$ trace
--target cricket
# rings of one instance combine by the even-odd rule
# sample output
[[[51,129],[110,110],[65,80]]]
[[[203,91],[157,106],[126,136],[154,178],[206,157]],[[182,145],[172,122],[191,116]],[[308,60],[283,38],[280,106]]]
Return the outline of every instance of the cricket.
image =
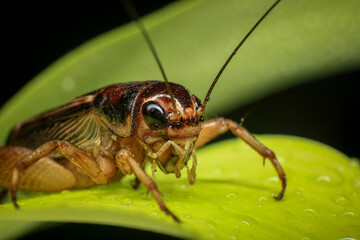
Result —
[[[174,174],[176,178],[181,177],[181,169],[187,168],[189,184],[195,184],[197,161],[195,151],[206,143],[229,130],[256,151],[264,160],[269,159],[276,171],[281,183],[281,190],[274,198],[279,201],[284,195],[287,185],[285,173],[273,152],[261,143],[246,129],[240,124],[230,119],[218,118],[204,121],[204,114],[212,92],[224,70],[238,50],[258,26],[281,0],[277,0],[263,15],[233,50],[213,81],[203,101],[191,93],[183,86],[168,81],[154,46],[134,7],[128,3],[124,4],[141,32],[155,59],[164,79],[160,81],[148,81],[124,83],[108,86],[76,98],[71,102],[61,107],[51,110],[36,117],[16,124],[9,134],[6,145],[0,148],[0,202],[9,192],[15,208],[19,208],[17,193],[19,189],[31,192],[57,192],[69,189],[87,188],[120,180],[126,175],[135,175],[135,179],[131,184],[135,190],[142,183],[152,195],[162,211],[178,223],[182,221],[165,204],[155,181],[154,173],[158,167],[165,174]],[[152,176],[148,175],[144,170],[146,165],[151,165]]]

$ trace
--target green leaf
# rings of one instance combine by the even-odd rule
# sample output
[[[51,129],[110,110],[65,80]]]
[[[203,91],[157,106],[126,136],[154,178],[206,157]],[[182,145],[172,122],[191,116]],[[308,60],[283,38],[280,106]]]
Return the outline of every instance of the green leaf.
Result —
[[[287,239],[325,239],[358,238],[360,233],[360,171],[358,163],[329,147],[310,140],[295,137],[274,135],[258,137],[261,141],[275,151],[288,176],[288,188],[283,200],[275,201],[272,196],[280,191],[280,184],[272,165],[268,163],[264,168],[261,157],[240,140],[235,139],[213,144],[198,151],[198,161],[197,182],[193,185],[189,185],[186,178],[177,179],[172,175],[165,175],[160,172],[156,173],[156,181],[163,194],[163,198],[168,206],[184,223],[178,224],[161,211],[151,196],[147,196],[145,186],[135,191],[130,186],[131,177],[126,177],[122,182],[81,190],[74,190],[51,194],[31,193],[23,193],[18,200],[23,210],[15,211],[10,201],[0,206],[0,220],[1,226],[8,221],[36,221],[79,222],[105,224],[143,229],[185,238],[204,239],[282,239],[285,235]]]
[[[168,205],[185,223],[180,226],[174,223],[160,211],[151,197],[146,197],[144,187],[135,192],[129,185],[130,177],[119,183],[85,190],[67,191],[55,194],[20,194],[23,211],[14,211],[9,203],[0,206],[0,231],[2,237],[12,236],[20,230],[33,227],[26,221],[61,221],[101,223],[147,229],[181,237],[202,238],[263,238],[278,237],[298,238],[303,237],[324,239],[328,238],[359,237],[359,167],[340,153],[314,142],[287,137],[267,137],[262,140],[279,155],[289,178],[289,187],[284,200],[279,202],[272,201],[271,194],[280,190],[271,165],[260,170],[258,157],[239,141],[222,143],[199,152],[198,182],[193,186],[188,186],[185,179],[177,179],[157,173],[157,181]],[[225,71],[214,91],[207,110],[208,115],[220,114],[250,101],[312,79],[356,68],[360,65],[360,40],[359,21],[360,4],[358,0],[329,1],[313,0],[295,1],[288,0],[280,3],[249,39]],[[245,1],[179,1],[145,18],[144,21],[155,44],[170,80],[184,85],[199,97],[203,98],[213,78],[237,43],[273,2],[265,0]],[[134,25],[130,24],[98,37],[66,55],[48,68],[33,80],[0,110],[0,140],[4,143],[8,131],[17,122],[67,102],[77,96],[109,84],[129,81],[161,79],[160,73],[146,45]]]

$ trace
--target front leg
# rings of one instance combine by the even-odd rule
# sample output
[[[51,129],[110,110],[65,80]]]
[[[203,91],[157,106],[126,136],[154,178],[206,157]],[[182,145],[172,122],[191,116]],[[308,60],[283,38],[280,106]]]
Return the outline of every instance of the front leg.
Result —
[[[204,122],[198,139],[194,148],[198,148],[211,140],[221,134],[224,133],[230,129],[235,135],[243,140],[257,152],[265,159],[269,159],[276,170],[279,177],[282,183],[282,189],[280,193],[274,198],[279,201],[283,196],[285,192],[287,184],[286,177],[285,173],[273,152],[258,141],[249,131],[239,124],[231,120],[222,118],[217,118]]]
[[[180,222],[179,218],[172,213],[166,206],[161,197],[161,194],[157,187],[157,186],[153,179],[147,175],[141,166],[135,159],[133,154],[129,151],[125,150],[120,150],[116,155],[116,163],[120,170],[125,174],[130,174],[134,173],[139,181],[144,184],[146,188],[150,191],[157,202],[161,210],[165,212],[166,214],[171,216],[176,222]]]

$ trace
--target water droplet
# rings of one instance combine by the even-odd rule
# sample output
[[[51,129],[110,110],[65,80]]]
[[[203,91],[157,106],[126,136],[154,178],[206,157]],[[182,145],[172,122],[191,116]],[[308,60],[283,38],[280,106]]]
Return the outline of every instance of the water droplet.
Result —
[[[345,206],[351,204],[351,201],[350,200],[346,195],[342,194],[338,194],[333,198],[335,199],[333,199],[336,204],[341,206]]]
[[[214,219],[217,220],[221,220],[221,217],[217,216],[215,216]]]
[[[187,219],[191,219],[192,217],[189,215],[188,215],[183,216]]]
[[[261,202],[262,201],[267,201],[269,199],[266,197],[261,197],[257,200]]]
[[[225,196],[228,198],[236,198],[237,196],[237,194],[235,193],[230,193]]]
[[[316,211],[313,209],[310,208],[302,210],[306,213],[307,213],[312,216],[314,217],[318,215],[317,211]]]
[[[151,207],[150,208],[155,206],[152,205],[154,204],[147,204],[147,207]]]
[[[254,225],[258,224],[258,221],[255,219],[249,216],[244,215],[240,215],[238,218],[242,224],[243,225],[245,224],[247,226]]]
[[[187,185],[186,184],[182,184],[178,187],[181,189],[186,189],[187,187]]]
[[[133,203],[130,199],[126,198],[121,200],[121,204],[126,206],[130,205],[134,204]]]
[[[307,237],[303,237],[302,240],[309,240],[311,239]]]
[[[251,225],[246,221],[240,221],[240,223],[247,226],[248,227]]]
[[[147,200],[151,200],[152,198],[151,194],[148,194],[147,192],[143,194],[142,195],[142,199]]]
[[[342,175],[340,171],[332,168],[326,168],[322,169],[317,171],[319,171],[315,179],[315,183],[322,186],[332,187],[336,187],[341,185],[343,183],[343,179]]]
[[[273,177],[268,177],[267,180],[269,182],[275,183],[279,182],[279,178],[276,176],[271,176]]]
[[[209,223],[206,225],[212,228],[214,228],[214,225],[211,223]]]
[[[356,215],[352,212],[351,211],[343,213],[344,216],[352,218]]]
[[[331,177],[326,175],[321,175],[323,176],[319,176],[316,180],[316,183],[324,184],[332,182],[331,181]]]
[[[297,190],[296,192],[295,190],[295,195],[298,196],[302,196],[303,194],[301,190]]]
[[[340,240],[358,240],[354,238],[349,238],[348,237],[339,239]]]

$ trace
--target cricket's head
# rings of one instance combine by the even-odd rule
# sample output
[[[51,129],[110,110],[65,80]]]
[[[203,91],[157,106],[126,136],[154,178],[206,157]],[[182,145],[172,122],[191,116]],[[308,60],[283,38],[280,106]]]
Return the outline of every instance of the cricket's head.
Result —
[[[193,152],[195,144],[201,129],[201,124],[203,120],[203,116],[198,114],[201,103],[197,97],[189,93],[183,86],[172,83],[169,84],[173,94],[173,102],[171,97],[167,90],[164,82],[158,82],[147,89],[142,93],[138,103],[137,119],[136,134],[138,139],[143,142],[148,149],[148,153],[153,154],[153,158],[157,160],[158,167],[166,173],[175,173],[177,177],[180,177],[180,170],[187,165],[189,159]],[[174,101],[176,110],[173,103]]]

